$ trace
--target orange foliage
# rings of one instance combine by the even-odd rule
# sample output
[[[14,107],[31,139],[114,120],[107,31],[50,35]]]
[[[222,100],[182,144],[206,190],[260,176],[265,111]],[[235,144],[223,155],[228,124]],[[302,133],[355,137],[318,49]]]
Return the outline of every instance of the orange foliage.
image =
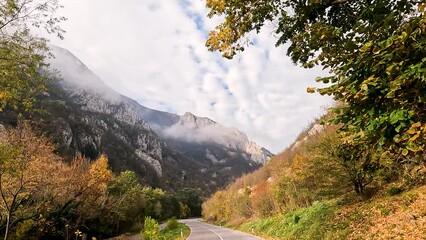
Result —
[[[54,147],[47,138],[36,136],[28,125],[24,124],[16,128],[0,130],[0,192],[2,196],[0,203],[1,212],[3,219],[12,217],[24,219],[29,216],[36,216],[37,225],[54,226],[43,216],[51,211],[55,211],[60,214],[64,211],[70,211],[69,207],[73,206],[72,214],[79,216],[73,226],[78,226],[86,219],[99,217],[102,212],[106,197],[107,184],[113,178],[113,174],[108,167],[107,157],[103,155],[97,160],[92,163],[83,157],[79,156],[74,159],[70,165],[63,162],[60,157],[54,154]]]
[[[259,183],[254,187],[250,196],[251,200],[251,203],[253,207],[256,217],[263,217],[270,216],[274,213],[278,212],[278,210],[275,205],[273,199],[271,192],[270,185],[267,181],[262,181]]]
[[[341,169],[337,167],[335,161],[332,161],[327,151],[332,149],[333,139],[335,135],[331,135],[336,131],[336,126],[327,126],[322,132],[308,136],[308,129],[298,137],[300,141],[297,147],[289,147],[269,161],[265,166],[252,173],[243,176],[238,179],[226,189],[220,192],[220,196],[225,195],[231,199],[225,201],[216,194],[207,201],[203,208],[207,220],[210,215],[220,222],[242,222],[241,218],[246,219],[268,216],[279,213],[282,213],[311,205],[313,201],[317,200],[321,197],[320,194],[330,194],[329,189],[333,189],[333,185],[341,179],[338,179]],[[220,214],[216,214],[218,209],[222,209],[227,211],[226,217],[222,218]],[[250,189],[249,202],[242,193],[246,189]],[[307,145],[311,145],[317,150],[307,149]],[[232,206],[223,206],[228,203]],[[326,173],[330,170],[330,174]]]

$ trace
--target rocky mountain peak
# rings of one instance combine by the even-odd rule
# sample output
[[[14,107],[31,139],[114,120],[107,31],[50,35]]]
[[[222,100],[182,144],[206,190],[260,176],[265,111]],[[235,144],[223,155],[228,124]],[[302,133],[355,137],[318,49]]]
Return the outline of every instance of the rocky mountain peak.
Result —
[[[104,147],[103,139],[112,138],[119,139],[123,145],[129,148],[133,157],[143,161],[151,166],[155,171],[157,176],[162,176],[163,141],[154,133],[148,123],[140,117],[137,109],[122,96],[107,85],[68,50],[52,46],[52,51],[55,56],[55,59],[50,59],[50,63],[53,68],[59,70],[62,79],[59,83],[64,91],[65,94],[58,96],[73,113],[76,117],[69,119],[68,116],[57,116],[63,119],[60,129],[67,129],[66,134],[60,132],[60,135],[67,136],[67,140],[59,139],[59,142],[64,142],[68,143],[68,148],[72,147],[86,155],[85,149],[90,149],[91,152],[100,153],[107,151]]]
[[[211,125],[217,124],[216,122],[208,118],[204,117],[199,117],[189,112],[186,112],[181,116],[179,120],[179,124],[184,125],[192,125],[195,127],[205,127]]]
[[[107,154],[112,168],[117,172],[129,169],[135,171],[139,177],[148,183],[161,182],[176,186],[195,185],[211,189],[221,188],[240,175],[255,170],[265,163],[273,154],[248,139],[247,135],[235,128],[226,127],[206,117],[199,117],[189,112],[182,115],[160,111],[143,106],[134,100],[119,94],[108,86],[85,65],[69,51],[58,47],[52,47],[52,51],[56,57],[50,61],[52,67],[60,71],[63,81],[59,81],[63,91],[51,94],[51,115],[44,121],[61,149],[71,154],[78,152],[93,158],[102,153]],[[185,183],[179,181],[190,178],[197,180]],[[180,175],[175,172],[186,173]]]
[[[173,125],[162,128],[159,132],[160,135],[167,139],[172,139],[176,146],[186,148],[185,146],[191,146],[194,144],[203,144],[206,146],[213,144],[221,147],[227,151],[231,159],[237,153],[241,153],[243,158],[250,162],[262,165],[266,163],[267,161],[273,154],[264,148],[249,140],[246,134],[233,127],[226,127],[206,117],[199,117],[189,112],[187,112],[181,116],[180,115],[179,121]],[[214,153],[210,152],[206,155],[207,159],[211,160]],[[222,162],[226,162],[226,157],[222,157]],[[177,142],[181,142],[181,144],[176,144]],[[217,163],[217,161],[212,161],[213,163]]]
[[[95,74],[82,62],[74,55],[69,51],[65,49],[55,46],[50,46],[52,54],[56,57],[49,59],[49,62],[53,68],[59,71],[59,76],[62,80],[60,82],[62,86],[68,88],[69,90],[76,89],[84,90],[93,94],[96,94],[106,100],[110,102],[121,102],[122,100],[121,95],[106,84]]]

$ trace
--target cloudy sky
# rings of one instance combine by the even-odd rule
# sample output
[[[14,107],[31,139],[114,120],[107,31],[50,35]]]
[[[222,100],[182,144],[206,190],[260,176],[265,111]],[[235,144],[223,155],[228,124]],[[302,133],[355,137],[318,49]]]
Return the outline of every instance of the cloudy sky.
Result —
[[[275,153],[280,152],[294,140],[298,133],[323,112],[325,107],[331,104],[330,98],[306,93],[306,88],[315,85],[315,76],[328,74],[318,69],[306,70],[293,65],[285,53],[285,47],[275,48],[275,39],[270,29],[264,29],[260,35],[253,35],[253,45],[231,60],[221,58],[220,54],[209,52],[204,45],[209,31],[218,23],[219,19],[208,19],[204,0],[129,0],[125,1],[111,0],[63,0],[64,9],[60,13],[69,19],[62,26],[66,30],[65,39],[61,41],[52,37],[52,43],[69,50],[81,60],[105,82],[115,90],[136,100],[142,105],[156,109],[181,114],[188,111],[200,116],[208,117],[226,126],[235,127],[246,133],[251,139]]]

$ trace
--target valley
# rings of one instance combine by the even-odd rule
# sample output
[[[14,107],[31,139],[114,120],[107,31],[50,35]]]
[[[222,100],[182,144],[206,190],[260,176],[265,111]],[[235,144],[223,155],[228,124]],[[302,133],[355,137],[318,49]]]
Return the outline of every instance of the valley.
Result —
[[[0,235],[6,240],[65,240],[140,239],[146,240],[223,239],[319,239],[426,239],[426,1],[313,0],[307,1],[267,0],[143,1],[131,0],[124,2],[97,0],[0,0]]]

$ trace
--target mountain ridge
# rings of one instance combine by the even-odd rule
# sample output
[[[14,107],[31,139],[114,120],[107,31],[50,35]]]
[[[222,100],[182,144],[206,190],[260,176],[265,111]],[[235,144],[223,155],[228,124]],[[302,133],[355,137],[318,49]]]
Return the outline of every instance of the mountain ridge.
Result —
[[[188,112],[182,115],[155,110],[145,107],[134,100],[115,91],[107,85],[68,50],[57,47],[52,47],[52,52],[56,57],[50,61],[51,66],[61,72],[62,80],[57,87],[63,90],[52,94],[51,98],[47,100],[49,110],[52,115],[42,122],[43,127],[52,135],[63,151],[68,152],[79,152],[90,157],[95,157],[103,152],[110,156],[111,166],[114,171],[131,170],[135,169],[140,178],[150,185],[159,186],[172,189],[181,186],[189,186],[191,181],[196,182],[198,188],[202,189],[206,188],[212,191],[225,185],[240,175],[254,170],[264,164],[272,154],[248,139],[246,135],[234,128],[227,128],[206,117],[198,117]],[[181,135],[180,129],[191,134],[187,136]],[[223,134],[212,134],[219,128]],[[70,111],[62,115],[60,111]]]

